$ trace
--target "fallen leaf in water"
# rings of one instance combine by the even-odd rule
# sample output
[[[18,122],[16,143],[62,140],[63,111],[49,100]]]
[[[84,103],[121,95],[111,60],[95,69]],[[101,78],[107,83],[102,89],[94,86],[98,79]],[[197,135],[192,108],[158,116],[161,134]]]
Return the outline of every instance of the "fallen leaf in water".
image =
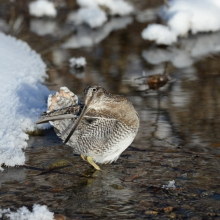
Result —
[[[220,143],[211,143],[209,144],[213,147],[220,147]]]
[[[167,76],[163,74],[155,74],[157,75],[152,75],[147,77],[147,83],[149,87],[149,89],[153,89],[154,90],[158,89],[166,84],[167,84],[167,83],[169,80]]]
[[[159,213],[156,211],[145,211],[145,214],[156,215]]]
[[[123,182],[130,182],[137,178],[138,176],[136,174],[132,176],[128,176],[121,179]]]
[[[139,203],[139,207],[146,210],[147,209],[152,208],[153,207],[153,203],[145,200],[141,200]]]
[[[169,206],[167,208],[166,206],[163,210],[165,213],[170,212],[174,211],[173,210],[173,207]]]
[[[176,219],[176,214],[173,212],[171,212],[169,216],[170,219]]]
[[[219,215],[216,213],[208,213],[208,216],[214,217]]]
[[[58,214],[54,214],[54,219],[57,220],[66,220],[66,217],[64,215]]]
[[[54,192],[60,192],[64,190],[61,188],[53,188],[49,191]]]

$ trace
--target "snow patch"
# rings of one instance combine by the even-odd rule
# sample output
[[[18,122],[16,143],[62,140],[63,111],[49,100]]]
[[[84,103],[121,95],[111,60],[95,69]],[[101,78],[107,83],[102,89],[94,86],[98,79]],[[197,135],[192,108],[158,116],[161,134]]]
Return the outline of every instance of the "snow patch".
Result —
[[[101,26],[107,21],[107,17],[105,12],[99,8],[97,7],[94,7],[90,8],[82,8],[78,10],[74,19],[75,20],[75,24],[79,25],[83,23],[84,23],[88,24],[91,28],[95,28]],[[70,21],[70,18],[69,19]]]
[[[177,41],[177,36],[175,32],[170,29],[166,26],[158,24],[152,24],[154,25],[149,25],[148,28],[147,28],[142,31],[142,38],[145,39],[152,40],[156,41],[157,44],[171,44]]]
[[[168,6],[164,6],[161,12],[161,16],[167,23],[166,29],[160,25],[156,24],[150,25],[145,29],[143,30],[142,35],[143,39],[154,40],[158,44],[169,45],[177,41],[177,37],[187,35],[190,30],[194,34],[201,32],[208,32],[212,31],[212,32],[220,30],[220,4],[219,0],[171,0],[168,2]]]
[[[54,3],[46,0],[38,0],[31,2],[29,5],[29,11],[30,15],[32,15],[38,17],[46,16],[51,17],[56,17],[57,13],[56,9],[55,8]]]
[[[80,57],[78,58],[73,58],[69,59],[70,65],[70,67],[74,67],[79,68],[84,67],[86,64],[86,59],[84,57]]]
[[[1,105],[0,112],[0,118],[1,122],[0,127],[0,170],[3,163],[8,166],[23,165],[25,161],[25,157],[22,149],[27,147],[26,139],[28,141],[28,135],[24,132],[36,130],[35,123],[42,112],[46,110],[46,102],[49,91],[46,87],[41,84],[47,76],[46,73],[46,66],[43,62],[38,54],[29,47],[26,43],[16,39],[13,37],[0,33],[0,67],[1,71],[0,76],[0,94],[1,92],[0,101]],[[45,128],[45,126],[40,126],[41,128]]]
[[[175,182],[174,180],[170,181],[169,181],[168,185],[163,185],[162,188],[165,189],[176,189]]]
[[[107,14],[124,16],[132,13],[134,9],[133,8],[130,4],[123,0],[104,0],[106,1],[100,0],[77,0],[78,5],[81,7],[76,13],[74,12],[70,13],[67,20],[71,22],[73,22],[77,25],[84,23],[88,24],[91,28],[94,28],[102,26],[108,19],[107,18]],[[107,10],[102,10],[105,9]]]
[[[0,219],[3,215],[9,218],[11,220],[54,220],[54,213],[50,212],[47,207],[47,206],[44,205],[42,206],[38,204],[35,204],[34,203],[32,212],[31,212],[24,206],[20,208],[15,212],[10,211],[10,209],[0,209]]]
[[[111,15],[117,15],[124,16],[129,14],[133,12],[133,6],[126,2],[127,1],[121,0],[85,0],[77,0],[77,3],[82,7],[97,7],[101,6],[106,7]]]

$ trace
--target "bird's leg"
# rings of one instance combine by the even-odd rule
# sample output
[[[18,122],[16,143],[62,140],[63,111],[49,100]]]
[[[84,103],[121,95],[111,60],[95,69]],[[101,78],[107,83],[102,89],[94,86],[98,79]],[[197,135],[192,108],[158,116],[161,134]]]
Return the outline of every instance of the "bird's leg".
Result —
[[[85,159],[97,170],[101,170],[100,167],[96,164],[95,163],[92,158],[92,157],[89,156]]]
[[[86,157],[82,154],[80,155],[83,160],[86,161],[87,161]]]

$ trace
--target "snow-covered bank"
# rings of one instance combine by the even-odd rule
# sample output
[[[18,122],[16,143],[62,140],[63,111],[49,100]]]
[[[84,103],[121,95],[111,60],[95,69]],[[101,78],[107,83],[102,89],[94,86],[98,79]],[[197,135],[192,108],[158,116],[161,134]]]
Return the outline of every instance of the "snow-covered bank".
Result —
[[[46,110],[46,102],[49,91],[46,87],[41,84],[47,76],[46,73],[46,66],[43,62],[38,54],[34,51],[25,43],[10,36],[0,33],[0,94],[1,92],[0,101],[1,105],[0,112],[0,118],[1,122],[0,127],[0,170],[3,163],[8,166],[23,165],[25,162],[25,156],[23,150],[27,145],[26,140],[28,139],[28,135],[24,132],[36,130],[35,123],[42,111]]]
[[[220,30],[220,1],[218,0],[171,0],[168,2],[168,6],[164,6],[161,11],[160,17],[167,23],[167,26],[164,25],[154,24],[149,25],[146,29],[143,30],[142,35],[143,38],[149,40],[154,40],[158,44],[162,44],[169,45],[177,41],[177,36],[183,36],[187,35],[190,30],[194,34],[201,32],[208,32],[212,31],[212,32]]]
[[[45,205],[42,206],[38,204],[35,204],[34,203],[32,212],[27,209],[27,207],[24,207],[24,206],[20,208],[15,212],[14,212],[9,209],[0,209],[0,219],[3,215],[5,216],[11,220],[54,220],[54,213],[50,212],[48,209]]]

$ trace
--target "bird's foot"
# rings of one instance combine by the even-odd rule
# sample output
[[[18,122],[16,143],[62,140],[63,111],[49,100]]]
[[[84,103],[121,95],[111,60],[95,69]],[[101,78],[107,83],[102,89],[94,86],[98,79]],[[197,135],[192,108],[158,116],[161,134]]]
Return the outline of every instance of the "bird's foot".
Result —
[[[87,161],[86,157],[82,154],[80,155],[83,160],[86,161]]]
[[[96,164],[94,163],[96,162],[94,162],[92,157],[88,156],[86,159],[88,163],[89,163],[97,170],[101,170],[99,166]]]

